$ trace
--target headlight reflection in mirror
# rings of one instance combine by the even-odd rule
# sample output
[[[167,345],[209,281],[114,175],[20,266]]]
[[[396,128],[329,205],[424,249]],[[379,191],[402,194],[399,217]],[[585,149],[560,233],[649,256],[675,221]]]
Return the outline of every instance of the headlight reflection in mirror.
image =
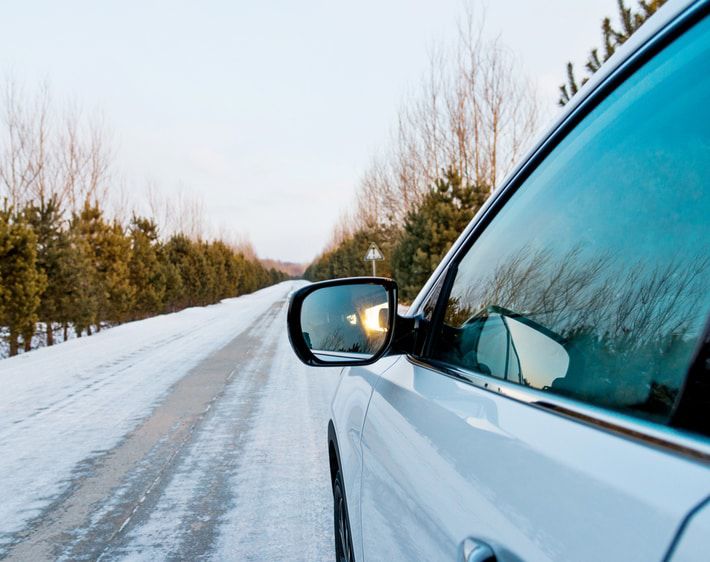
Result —
[[[388,294],[385,288],[376,284],[355,284],[320,288],[309,295],[304,300],[301,312],[301,325],[305,342],[316,355],[327,355],[330,361],[336,355],[348,359],[366,359],[377,354],[385,343],[389,323]]]

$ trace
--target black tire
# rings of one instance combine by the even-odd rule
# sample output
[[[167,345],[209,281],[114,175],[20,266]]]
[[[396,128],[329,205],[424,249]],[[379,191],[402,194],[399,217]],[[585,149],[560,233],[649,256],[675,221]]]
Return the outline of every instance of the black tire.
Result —
[[[354,562],[354,558],[352,546],[352,539],[347,507],[341,473],[338,469],[333,483],[334,517],[334,527],[336,559],[337,562]]]

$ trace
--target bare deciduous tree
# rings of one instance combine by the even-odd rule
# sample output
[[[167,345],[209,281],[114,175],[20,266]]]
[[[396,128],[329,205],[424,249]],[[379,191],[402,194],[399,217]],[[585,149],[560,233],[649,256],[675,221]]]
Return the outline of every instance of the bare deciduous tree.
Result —
[[[60,117],[52,105],[48,84],[42,84],[35,95],[30,95],[10,77],[5,83],[2,96],[0,114],[3,118],[0,122],[0,191],[13,206],[21,206],[29,201],[45,201],[54,196],[60,204],[70,212],[78,210],[86,200],[103,202],[106,198],[110,176],[110,170],[113,157],[104,120],[97,116],[87,119],[76,109],[69,109]]]
[[[5,84],[2,100],[2,134],[4,139],[0,153],[0,184],[4,195],[12,206],[17,206],[34,197],[48,195],[47,191],[51,189],[51,181],[50,160],[53,156],[50,137],[49,93],[47,86],[43,85],[35,96],[29,97],[14,80],[8,79]]]
[[[72,108],[66,112],[61,125],[58,150],[61,157],[62,196],[66,199],[70,210],[74,212],[87,200],[102,202],[106,201],[111,173],[111,166],[113,155],[106,131],[106,127],[103,118],[97,114],[87,121],[79,110]]]
[[[357,212],[353,215],[354,224],[364,226],[376,219],[379,223],[400,224],[409,209],[414,208],[444,168],[453,168],[468,183],[487,186],[491,191],[513,167],[535,132],[538,118],[538,101],[533,89],[522,73],[515,57],[497,38],[489,39],[485,31],[485,18],[469,10],[461,21],[454,46],[450,49],[439,48],[431,52],[428,71],[415,94],[407,98],[401,108],[387,149],[376,157],[362,178],[357,195]]]

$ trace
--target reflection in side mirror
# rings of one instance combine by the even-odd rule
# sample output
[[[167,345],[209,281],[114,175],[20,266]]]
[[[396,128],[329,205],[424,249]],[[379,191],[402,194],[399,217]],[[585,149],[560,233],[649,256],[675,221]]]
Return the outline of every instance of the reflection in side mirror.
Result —
[[[353,278],[319,283],[305,287],[293,295],[289,311],[288,321],[289,335],[293,347],[300,359],[309,365],[364,365],[376,360],[385,353],[392,337],[394,313],[396,302],[396,286],[392,280],[375,278]]]

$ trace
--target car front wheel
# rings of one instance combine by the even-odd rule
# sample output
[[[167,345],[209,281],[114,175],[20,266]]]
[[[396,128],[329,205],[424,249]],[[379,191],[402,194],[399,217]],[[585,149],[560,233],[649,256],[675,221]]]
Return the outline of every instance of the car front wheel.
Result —
[[[336,560],[339,562],[352,562],[354,558],[352,550],[352,542],[347,507],[344,494],[344,488],[340,471],[337,471],[333,485],[335,547],[336,545]]]

